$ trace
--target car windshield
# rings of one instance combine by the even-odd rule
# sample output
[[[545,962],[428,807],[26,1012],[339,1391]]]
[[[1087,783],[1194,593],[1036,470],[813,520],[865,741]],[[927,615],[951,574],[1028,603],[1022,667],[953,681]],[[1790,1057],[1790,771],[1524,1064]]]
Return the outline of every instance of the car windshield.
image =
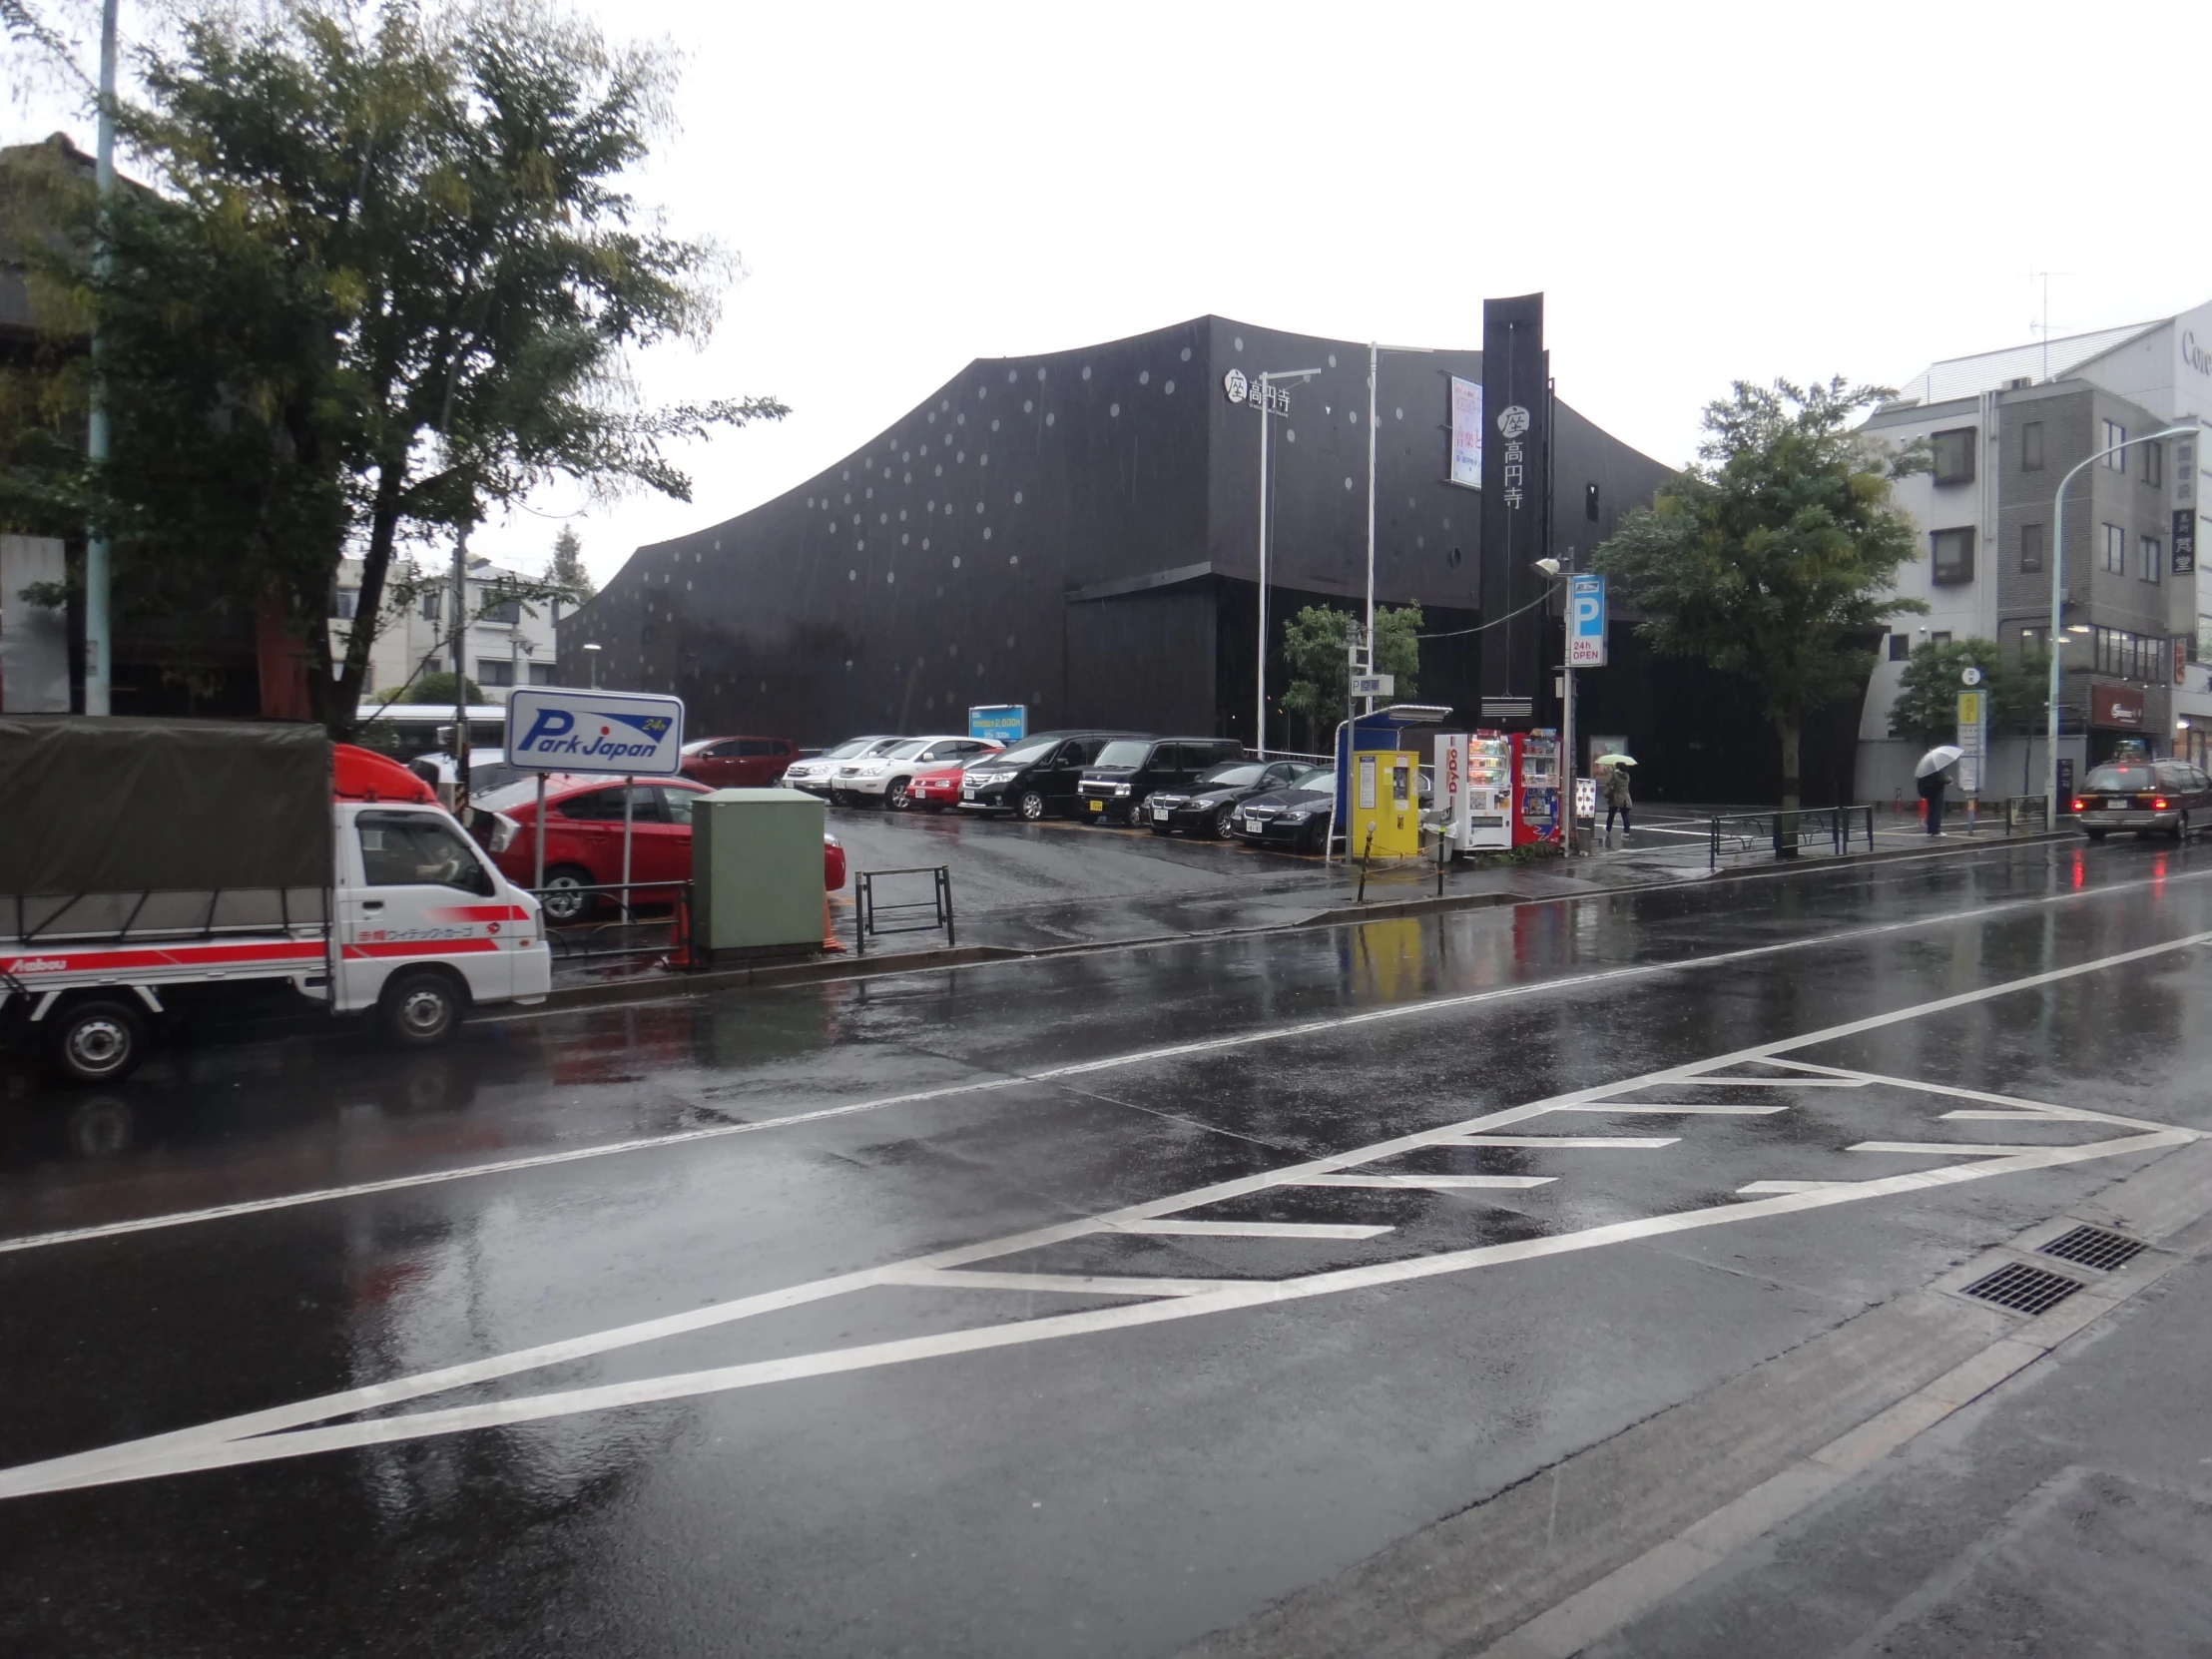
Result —
[[[875,738],[858,738],[843,742],[826,751],[820,758],[824,760],[836,760],[852,758],[870,750],[883,740]]]
[[[1022,766],[1036,763],[1050,756],[1058,747],[1059,739],[1037,739],[1016,746],[993,758],[998,762],[1014,766]]]
[[[1260,764],[1238,762],[1220,765],[1203,774],[1198,781],[1200,786],[1243,787],[1258,782],[1265,769]]]
[[[1142,766],[1151,748],[1148,742],[1141,740],[1122,740],[1109,743],[1103,748],[1093,764],[1100,768],[1134,768]]]
[[[909,759],[919,754],[926,745],[926,740],[904,740],[881,752],[888,759]]]
[[[1287,787],[1291,789],[1313,791],[1334,791],[1336,782],[1334,770],[1329,768],[1315,768],[1298,775]]]
[[[2090,791],[2126,792],[2148,791],[2157,788],[2152,770],[2146,764],[2100,766],[2088,774],[2083,787]]]

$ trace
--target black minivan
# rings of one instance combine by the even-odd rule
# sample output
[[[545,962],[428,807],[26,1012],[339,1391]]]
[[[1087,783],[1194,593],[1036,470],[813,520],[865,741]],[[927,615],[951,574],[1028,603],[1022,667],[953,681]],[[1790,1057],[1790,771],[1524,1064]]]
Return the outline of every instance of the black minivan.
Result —
[[[1202,774],[1223,763],[1242,759],[1242,745],[1233,738],[1126,738],[1106,744],[1083,774],[1080,785],[1083,818],[1090,823],[1134,823],[1147,797],[1159,790],[1187,791]]]
[[[1078,801],[1078,785],[1088,767],[1110,743],[1135,736],[1128,733],[1067,731],[1040,733],[1024,739],[999,754],[972,761],[963,773],[960,806],[965,812],[1012,813],[1026,822],[1037,822],[1052,814],[1072,810]]]

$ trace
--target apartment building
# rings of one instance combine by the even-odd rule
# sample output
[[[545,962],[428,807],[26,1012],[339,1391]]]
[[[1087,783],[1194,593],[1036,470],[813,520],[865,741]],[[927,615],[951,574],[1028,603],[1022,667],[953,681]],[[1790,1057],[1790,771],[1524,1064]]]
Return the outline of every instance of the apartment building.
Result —
[[[555,685],[555,632],[561,607],[555,602],[531,603],[507,596],[514,584],[534,580],[483,559],[471,559],[467,569],[466,631],[461,649],[467,675],[481,688],[486,703],[503,703],[513,685]],[[369,674],[362,688],[364,700],[451,667],[453,583],[448,579],[404,582],[387,594],[384,622],[371,649]],[[332,656],[342,652],[359,603],[360,561],[344,560],[333,594],[330,628]]]
[[[1928,616],[1899,618],[1882,651],[1863,710],[1856,792],[1860,800],[1910,799],[1918,741],[1890,736],[1888,718],[1913,648],[1932,639],[1986,637],[2011,656],[2051,640],[2053,576],[2059,589],[2060,755],[2079,771],[2105,758],[2127,736],[2203,761],[2212,738],[2212,588],[2199,597],[2196,558],[2203,491],[2212,469],[2197,429],[2212,411],[2212,303],[2168,318],[1932,363],[1868,420],[1866,432],[1896,446],[1925,441],[1935,466],[1898,484],[1897,503],[1920,527],[1922,557],[1900,575],[1900,592],[1928,603]],[[1996,738],[1981,793],[1995,797],[2041,793],[2046,749],[2039,709],[2032,734]],[[2062,538],[2054,510],[2059,482],[2068,475]],[[2143,441],[2175,425],[2184,433]]]

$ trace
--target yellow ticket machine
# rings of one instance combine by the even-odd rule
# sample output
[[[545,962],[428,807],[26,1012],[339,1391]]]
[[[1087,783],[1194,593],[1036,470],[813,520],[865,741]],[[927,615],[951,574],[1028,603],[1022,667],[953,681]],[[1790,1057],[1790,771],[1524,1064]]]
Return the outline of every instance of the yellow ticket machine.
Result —
[[[1352,756],[1353,774],[1351,782],[1348,856],[1410,856],[1418,853],[1420,832],[1418,796],[1419,758],[1415,753],[1402,751],[1355,751]]]

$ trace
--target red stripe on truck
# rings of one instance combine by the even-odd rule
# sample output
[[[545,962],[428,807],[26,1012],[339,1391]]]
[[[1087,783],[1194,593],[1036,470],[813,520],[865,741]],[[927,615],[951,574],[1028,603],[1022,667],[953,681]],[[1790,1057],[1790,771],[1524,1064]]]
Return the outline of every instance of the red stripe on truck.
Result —
[[[240,965],[249,963],[289,964],[323,959],[324,947],[319,941],[297,941],[285,944],[184,944],[162,947],[78,947],[63,951],[35,953],[0,959],[0,972],[18,974],[107,972],[131,969]]]
[[[343,948],[348,959],[368,959],[398,956],[413,956],[492,951],[499,948],[499,941],[487,938],[427,941],[394,941],[348,945]]]
[[[530,919],[530,912],[518,905],[508,903],[444,908],[431,912],[433,919],[443,922],[470,923],[499,922]]]

